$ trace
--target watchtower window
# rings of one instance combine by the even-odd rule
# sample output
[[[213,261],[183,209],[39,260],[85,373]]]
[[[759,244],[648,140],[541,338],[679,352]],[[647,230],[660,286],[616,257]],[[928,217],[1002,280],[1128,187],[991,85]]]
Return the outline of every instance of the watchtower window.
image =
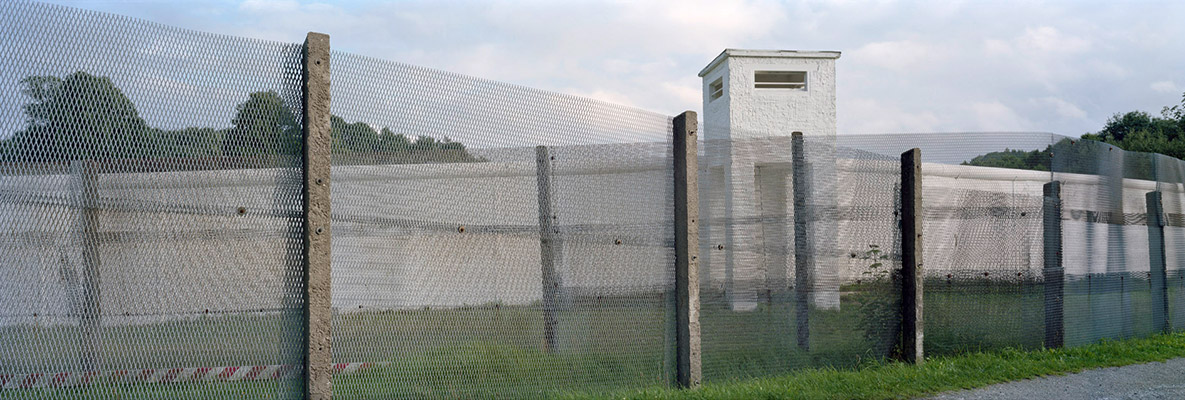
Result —
[[[710,101],[717,99],[721,97],[723,93],[723,83],[722,78],[719,78],[713,82],[709,85]]]
[[[807,73],[799,71],[755,71],[754,76],[754,87],[757,89],[784,89],[806,91],[806,79]]]

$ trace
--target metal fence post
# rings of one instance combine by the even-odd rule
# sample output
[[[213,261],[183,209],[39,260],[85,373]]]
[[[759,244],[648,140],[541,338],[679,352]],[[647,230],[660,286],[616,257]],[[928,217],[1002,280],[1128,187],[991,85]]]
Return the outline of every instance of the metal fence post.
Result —
[[[309,32],[304,44],[303,61],[302,99],[304,148],[303,177],[304,266],[303,270],[305,338],[304,355],[305,384],[303,396],[307,399],[330,399],[332,395],[330,371],[332,366],[331,351],[331,228],[330,169],[331,163],[329,35]]]
[[[691,388],[698,387],[702,378],[700,346],[698,257],[698,216],[699,210],[697,134],[698,126],[697,114],[692,111],[687,111],[674,118],[673,125],[675,249],[675,277],[677,328],[677,380],[680,387]]]
[[[902,302],[903,332],[902,354],[904,361],[920,365],[924,360],[923,288],[923,277],[922,192],[921,149],[915,148],[903,153],[901,157],[901,196],[902,218],[901,222],[902,254]]]
[[[82,300],[75,310],[80,318],[81,336],[81,352],[80,363],[81,371],[89,372],[101,369],[102,342],[101,335],[101,276],[100,272],[101,260],[99,250],[98,233],[99,225],[97,205],[97,163],[90,160],[78,160],[71,162],[71,173],[76,181],[76,199],[75,204],[79,211],[80,244],[82,248]]]
[[[806,203],[811,190],[804,146],[803,132],[792,132],[792,169],[795,269],[795,313],[797,345],[800,350],[809,350],[810,324],[809,318],[812,277],[812,258],[808,227],[809,212]]]
[[[1164,228],[1166,224],[1162,201],[1162,192],[1154,191],[1146,194],[1147,211],[1148,215],[1147,222],[1148,228],[1150,263],[1150,281],[1151,287],[1153,324],[1157,331],[1170,331],[1167,290],[1166,256]]]
[[[1053,181],[1044,185],[1043,227],[1044,287],[1045,331],[1045,348],[1058,348],[1064,345],[1064,322],[1063,318],[1064,296],[1064,273],[1062,251],[1062,217],[1061,182]]]
[[[553,353],[556,349],[556,334],[559,281],[556,271],[556,265],[562,258],[562,245],[554,223],[557,218],[553,209],[553,184],[552,157],[547,146],[536,146],[537,166],[539,219],[542,278],[542,299],[544,326],[544,351]]]

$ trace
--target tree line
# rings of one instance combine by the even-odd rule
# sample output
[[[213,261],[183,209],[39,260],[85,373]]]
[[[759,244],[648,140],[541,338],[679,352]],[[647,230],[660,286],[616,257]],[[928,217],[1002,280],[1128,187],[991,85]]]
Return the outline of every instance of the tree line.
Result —
[[[978,156],[962,163],[967,165],[1019,169],[1095,174],[1106,174],[1108,169],[1122,166],[1125,178],[1156,180],[1156,166],[1154,152],[1180,159],[1185,159],[1185,93],[1180,104],[1163,107],[1159,117],[1143,111],[1136,111],[1112,115],[1100,131],[1083,134],[1080,139],[1110,144],[1130,152],[1125,154],[1121,165],[1109,163],[1113,159],[1107,146],[1070,139],[1064,139],[1041,150],[1028,151],[1007,149]]]
[[[267,157],[301,154],[302,142],[301,124],[296,115],[275,90],[250,93],[245,101],[237,105],[229,128],[193,127],[172,130],[150,127],[139,114],[134,103],[108,78],[80,71],[63,76],[30,76],[21,80],[21,93],[30,100],[21,107],[26,119],[24,128],[0,142],[0,160],[14,162],[64,162],[74,160],[114,160],[168,158]],[[349,123],[334,114],[331,118],[332,148],[335,159],[353,163],[418,163],[483,161],[470,154],[462,143],[427,136],[409,137],[386,128],[379,130],[363,122]]]

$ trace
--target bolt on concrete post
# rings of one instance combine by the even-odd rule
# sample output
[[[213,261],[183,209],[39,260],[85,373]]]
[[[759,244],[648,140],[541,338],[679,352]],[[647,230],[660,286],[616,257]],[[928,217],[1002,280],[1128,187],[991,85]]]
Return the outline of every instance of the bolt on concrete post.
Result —
[[[1150,277],[1152,304],[1152,314],[1155,330],[1168,332],[1171,326],[1168,320],[1168,308],[1166,258],[1164,227],[1166,226],[1162,200],[1162,193],[1158,191],[1146,193],[1146,200],[1148,216],[1147,220],[1149,243],[1150,265]]]
[[[101,328],[101,277],[100,272],[101,262],[98,238],[99,223],[97,205],[97,164],[90,160],[77,160],[70,163],[71,173],[75,181],[75,205],[79,211],[78,228],[82,250],[83,278],[82,283],[83,300],[76,311],[79,315],[81,331],[80,344],[81,349],[80,366],[82,372],[98,371],[101,367],[102,342]]]
[[[698,216],[699,210],[698,169],[697,114],[692,111],[687,111],[674,118],[673,124],[675,249],[675,277],[677,329],[677,379],[679,387],[694,388],[699,386],[702,378],[700,345],[698,255],[699,245]]]
[[[798,349],[809,350],[810,324],[809,318],[813,263],[810,240],[808,229],[810,213],[808,209],[807,200],[811,193],[810,182],[810,177],[806,160],[803,132],[792,132],[792,169],[795,269],[795,317]]]
[[[563,246],[558,234],[555,222],[557,217],[554,213],[553,204],[554,195],[553,174],[550,151],[546,146],[536,146],[537,166],[538,195],[541,260],[542,275],[542,299],[544,326],[544,351],[553,353],[556,349],[556,332],[559,290],[560,282],[556,272],[556,266],[562,259]]]
[[[309,32],[304,44],[302,94],[304,150],[303,175],[304,266],[303,270],[305,335],[304,358],[305,380],[304,395],[305,399],[331,399],[332,395],[330,370],[332,366],[331,351],[331,277],[330,169],[331,165],[329,35]]]
[[[901,191],[902,285],[902,314],[903,320],[902,353],[903,361],[920,365],[924,360],[923,287],[923,251],[922,178],[920,149],[915,148],[903,153],[901,157]]]
[[[1045,331],[1045,348],[1061,348],[1064,343],[1064,274],[1062,250],[1062,213],[1061,182],[1053,181],[1044,185],[1043,227],[1044,289]]]

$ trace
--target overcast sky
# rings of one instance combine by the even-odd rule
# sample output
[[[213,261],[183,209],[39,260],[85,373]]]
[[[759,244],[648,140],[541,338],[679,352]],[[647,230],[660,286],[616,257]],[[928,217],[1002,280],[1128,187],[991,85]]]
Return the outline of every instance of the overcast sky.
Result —
[[[1162,106],[1181,103],[1185,78],[1185,1],[1066,1],[807,2],[695,0],[655,1],[576,2],[342,1],[255,0],[185,1],[49,0],[53,3],[126,15],[195,30],[298,43],[307,31],[330,33],[334,49],[609,101],[668,114],[701,109],[699,71],[724,48],[836,50],[844,53],[838,61],[838,116],[840,133],[1004,131],[1045,131],[1074,136],[1097,129],[1114,113],[1141,109],[1158,115]]]

